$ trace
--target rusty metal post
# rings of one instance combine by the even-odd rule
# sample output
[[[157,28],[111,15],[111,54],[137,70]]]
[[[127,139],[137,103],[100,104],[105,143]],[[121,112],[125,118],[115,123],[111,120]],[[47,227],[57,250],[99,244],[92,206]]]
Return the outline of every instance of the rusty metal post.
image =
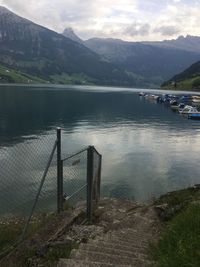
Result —
[[[100,196],[101,190],[100,192],[101,186],[101,177],[102,163],[102,155],[99,155],[99,164],[98,169],[99,167],[98,172],[98,176],[97,191],[97,200],[96,198],[97,202],[100,200]]]
[[[57,212],[60,213],[63,211],[63,163],[61,157],[61,128],[57,128]]]
[[[93,160],[94,162],[93,155],[93,147],[91,146],[89,146],[87,150],[87,218],[90,222],[92,218],[92,193],[93,175]]]

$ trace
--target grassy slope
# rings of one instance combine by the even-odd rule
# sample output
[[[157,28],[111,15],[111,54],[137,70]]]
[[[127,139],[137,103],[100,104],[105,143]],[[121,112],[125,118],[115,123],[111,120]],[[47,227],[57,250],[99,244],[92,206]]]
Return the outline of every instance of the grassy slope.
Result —
[[[61,75],[52,75],[50,76],[50,80],[52,83],[63,84],[76,84],[83,85],[85,84],[90,85],[95,84],[95,80],[91,78],[86,75],[82,74],[74,74],[70,75],[66,73],[62,73]]]
[[[69,75],[65,73],[63,73],[60,75],[52,75],[49,77],[49,81],[42,79],[38,77],[34,76],[12,69],[11,69],[0,64],[0,83],[27,83],[29,84],[46,83],[50,82],[56,84],[85,84],[90,85],[95,84],[95,80],[83,74],[77,74]]]
[[[46,81],[37,77],[27,74],[21,72],[13,69],[8,68],[2,65],[0,65],[0,83],[42,83],[46,82]]]
[[[162,85],[162,89],[166,89],[181,90],[191,90],[200,91],[200,76],[198,76],[188,79],[186,79],[176,83],[176,88],[173,83],[168,83],[163,86]]]
[[[200,250],[199,246],[200,242],[200,205],[190,205],[186,210],[175,217],[168,225],[166,231],[163,235],[161,239],[157,250],[156,257],[159,263],[158,266],[166,267],[189,266],[193,266],[199,267],[200,261]]]
[[[171,193],[162,197],[156,201],[156,204],[160,204],[167,203],[171,208],[181,204],[182,209],[169,221],[165,225],[164,230],[162,234],[161,239],[154,252],[155,259],[160,267],[167,267],[188,266],[199,267],[200,261],[200,250],[199,246],[200,242],[200,189],[187,189]]]

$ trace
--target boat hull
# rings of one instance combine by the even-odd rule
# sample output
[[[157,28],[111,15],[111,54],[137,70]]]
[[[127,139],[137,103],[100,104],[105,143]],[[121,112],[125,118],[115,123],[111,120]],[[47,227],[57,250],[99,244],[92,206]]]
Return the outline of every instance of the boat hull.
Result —
[[[188,119],[199,120],[200,120],[200,113],[192,113],[190,114],[189,112],[188,117]]]

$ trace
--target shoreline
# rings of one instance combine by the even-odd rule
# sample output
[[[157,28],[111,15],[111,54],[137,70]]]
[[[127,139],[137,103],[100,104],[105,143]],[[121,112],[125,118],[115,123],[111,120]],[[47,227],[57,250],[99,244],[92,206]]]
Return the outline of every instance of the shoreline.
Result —
[[[73,89],[71,88],[78,89],[88,89],[96,88],[100,89],[101,87],[105,92],[105,88],[116,89],[121,89],[121,92],[124,88],[125,89],[129,91],[142,92],[140,91],[149,92],[158,92],[162,93],[167,92],[175,94],[191,94],[195,93],[196,94],[200,94],[200,89],[199,91],[195,90],[191,91],[192,90],[175,90],[171,88],[145,88],[129,87],[106,85],[90,85],[92,84],[86,85],[64,84],[44,83],[35,83],[31,84],[21,83],[0,83],[0,89],[3,87],[19,87],[38,88],[36,87],[45,88],[50,88],[65,89]]]
[[[125,224],[123,220],[124,216],[128,216],[129,220],[133,220],[135,215],[139,214],[144,217],[151,230],[151,221],[153,217],[156,236],[154,245],[154,249],[157,251],[155,259],[161,250],[160,243],[164,234],[165,236],[169,225],[174,224],[174,220],[179,217],[184,215],[188,208],[192,205],[200,203],[200,185],[198,184],[191,187],[169,192],[145,204],[140,204],[134,201],[115,199],[103,198],[100,200],[99,207],[96,211],[91,226],[83,225],[81,223],[80,218],[82,218],[82,210],[77,207],[77,208],[71,211],[72,218],[66,223],[65,219],[69,216],[69,212],[65,211],[62,215],[52,216],[51,220],[44,220],[43,228],[38,228],[34,235],[29,237],[10,254],[2,259],[6,266],[7,262],[11,262],[15,261],[20,264],[15,266],[22,266],[20,262],[25,262],[31,260],[38,262],[43,262],[44,258],[48,262],[50,259],[49,253],[54,253],[54,250],[59,251],[54,261],[58,262],[58,260],[63,257],[59,255],[65,248],[69,252],[65,258],[68,259],[70,253],[74,246],[77,247],[86,241],[82,242],[82,227],[87,233],[86,229],[92,227],[92,232],[94,236],[92,239],[99,235],[99,227],[103,225],[107,230],[102,231],[115,231],[120,227]],[[78,235],[72,235],[70,241],[62,241],[62,236],[70,234],[70,229],[74,227],[78,229]],[[89,230],[88,234],[84,235],[84,240],[89,240],[85,243],[90,242],[91,238],[90,236],[91,230]],[[107,211],[110,217],[109,221],[104,221],[107,216]],[[31,255],[27,258],[26,254],[30,254],[31,251]],[[153,253],[150,249],[149,256]],[[77,217],[80,222],[77,225]],[[38,255],[41,251],[42,256]],[[127,231],[125,227],[123,231]],[[80,241],[76,242],[80,237]]]

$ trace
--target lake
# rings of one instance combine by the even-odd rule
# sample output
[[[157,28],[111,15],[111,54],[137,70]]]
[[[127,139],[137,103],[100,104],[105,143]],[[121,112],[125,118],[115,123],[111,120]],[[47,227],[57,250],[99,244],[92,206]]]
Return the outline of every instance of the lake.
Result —
[[[169,191],[187,187],[195,184],[200,183],[200,166],[199,162],[200,150],[200,121],[189,120],[173,112],[163,105],[138,97],[138,89],[130,89],[84,86],[50,86],[42,87],[36,86],[32,87],[24,86],[0,86],[0,166],[1,170],[0,179],[1,184],[0,189],[1,200],[0,209],[1,214],[12,214],[17,210],[29,208],[35,195],[48,157],[52,149],[56,136],[55,127],[62,127],[63,153],[69,155],[89,145],[94,145],[103,156],[102,177],[102,196],[129,198],[142,202],[149,200]],[[49,178],[45,184],[46,188],[42,195],[50,195],[46,200],[46,205],[50,204],[50,200],[55,192],[51,194],[55,189],[56,183]],[[72,182],[76,174],[72,173],[71,178]],[[52,178],[56,169],[52,169]],[[159,93],[163,92],[154,90]]]

